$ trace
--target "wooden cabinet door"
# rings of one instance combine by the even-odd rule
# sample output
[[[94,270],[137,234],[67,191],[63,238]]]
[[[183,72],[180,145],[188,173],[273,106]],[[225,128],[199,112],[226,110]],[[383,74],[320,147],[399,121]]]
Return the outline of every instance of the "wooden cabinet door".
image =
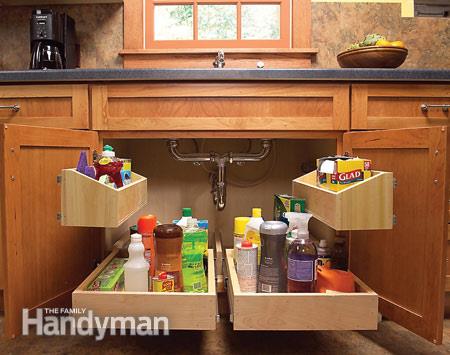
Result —
[[[396,221],[392,230],[352,232],[350,243],[350,269],[379,295],[379,309],[383,315],[427,339],[437,344],[442,342],[444,306],[445,265],[447,236],[447,215],[448,141],[447,126],[437,127],[348,133],[344,135],[344,151],[366,158],[372,159],[374,170],[393,171],[394,181],[394,213]]]
[[[57,217],[61,207],[61,188],[56,180],[62,169],[76,166],[81,151],[87,151],[90,157],[93,150],[98,148],[98,136],[96,132],[2,124],[0,128],[1,169],[1,244],[2,248],[1,267],[5,310],[4,333],[8,338],[21,334],[22,316],[22,308],[65,306],[70,305],[71,293],[94,268],[100,256],[100,236],[97,230],[90,228],[62,227]]]

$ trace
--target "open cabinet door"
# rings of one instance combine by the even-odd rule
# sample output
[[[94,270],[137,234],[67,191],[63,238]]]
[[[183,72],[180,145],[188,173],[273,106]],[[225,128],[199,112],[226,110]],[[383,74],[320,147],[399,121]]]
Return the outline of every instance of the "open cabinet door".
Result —
[[[92,271],[100,256],[100,230],[89,228],[62,227],[57,217],[61,207],[61,188],[56,180],[62,169],[76,167],[80,152],[84,150],[91,156],[94,149],[98,149],[99,141],[96,132],[14,125],[0,125],[1,181],[1,262],[2,286],[4,297],[4,336],[13,337],[22,333],[22,308],[33,310],[38,307],[70,306],[72,290]]]
[[[444,293],[447,232],[447,208],[448,142],[447,127],[405,129],[363,132],[355,132],[344,134],[344,151],[362,157],[372,159],[374,169],[394,172],[394,213],[396,221],[392,230],[382,231],[360,231],[351,233],[350,248],[350,269],[380,295],[379,308],[382,315],[419,335],[437,344],[442,342],[444,306]]]

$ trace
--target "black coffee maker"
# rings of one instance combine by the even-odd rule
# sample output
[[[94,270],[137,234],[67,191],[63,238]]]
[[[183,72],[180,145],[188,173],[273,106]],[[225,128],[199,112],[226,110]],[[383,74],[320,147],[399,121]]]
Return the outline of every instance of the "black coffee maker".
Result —
[[[30,40],[31,54],[30,69],[71,69],[77,67],[78,61],[75,31],[75,23],[73,19],[66,14],[43,9],[33,11],[30,21]]]

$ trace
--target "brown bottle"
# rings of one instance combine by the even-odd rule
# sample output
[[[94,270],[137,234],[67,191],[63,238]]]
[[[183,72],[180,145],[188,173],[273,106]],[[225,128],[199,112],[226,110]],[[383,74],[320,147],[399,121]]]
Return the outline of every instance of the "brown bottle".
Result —
[[[165,272],[170,275],[174,275],[175,287],[175,291],[179,292],[183,291],[182,274],[182,258],[181,254],[183,234],[182,228],[174,224],[164,224],[155,227],[154,232],[155,241],[156,265],[155,275],[161,272]]]

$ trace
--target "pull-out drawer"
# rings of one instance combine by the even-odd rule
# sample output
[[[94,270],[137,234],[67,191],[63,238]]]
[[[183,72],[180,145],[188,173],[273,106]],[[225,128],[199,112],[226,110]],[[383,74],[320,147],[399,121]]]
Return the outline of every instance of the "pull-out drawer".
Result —
[[[208,251],[208,293],[194,293],[174,292],[170,293],[110,291],[87,291],[88,287],[92,282],[109,263],[112,259],[118,255],[120,249],[115,246],[112,252],[84,281],[72,294],[72,305],[76,308],[84,308],[93,312],[93,316],[101,317],[103,323],[106,317],[140,317],[168,317],[169,329],[202,330],[216,330],[217,314],[217,298],[215,284],[214,258],[212,249]],[[112,325],[107,322],[108,329]]]
[[[408,85],[404,84],[352,84],[351,115],[351,129],[383,129],[417,127],[423,127],[448,124],[450,116],[450,85],[439,85],[417,84]]]
[[[213,131],[218,130],[271,130],[349,130],[349,85],[345,84],[279,83],[245,83],[241,82],[225,83],[204,83],[166,83],[93,85],[92,90],[92,109],[93,129],[100,130],[162,130],[166,131],[189,130]]]
[[[373,330],[377,329],[378,319],[378,295],[357,278],[357,293],[334,293],[330,294],[318,293],[241,293],[233,260],[233,249],[226,249],[226,259],[228,275],[228,294],[234,330]]]
[[[89,128],[89,114],[88,109],[89,105],[88,90],[88,85],[78,85],[11,85],[0,86],[0,123],[10,123],[39,126],[67,128]]]

